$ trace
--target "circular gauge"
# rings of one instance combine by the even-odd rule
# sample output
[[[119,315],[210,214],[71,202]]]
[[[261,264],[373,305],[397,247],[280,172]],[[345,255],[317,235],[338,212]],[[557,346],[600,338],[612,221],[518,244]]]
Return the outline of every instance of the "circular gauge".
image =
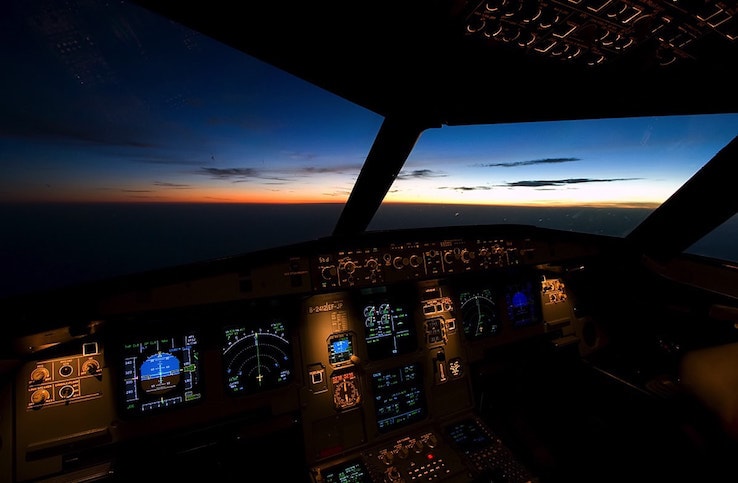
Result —
[[[335,373],[331,376],[331,381],[333,388],[333,398],[335,407],[340,410],[350,408],[358,405],[361,401],[361,397],[358,378],[354,371]]]
[[[226,385],[231,394],[241,394],[257,392],[277,387],[287,383],[291,380],[293,368],[291,343],[287,336],[284,324],[275,322],[265,326],[249,328],[243,327],[230,328],[225,331],[226,340],[222,351]]]
[[[499,316],[496,303],[492,291],[487,289],[475,292],[464,292],[460,296],[463,329],[466,336],[472,338],[478,338],[497,334],[500,330]]]

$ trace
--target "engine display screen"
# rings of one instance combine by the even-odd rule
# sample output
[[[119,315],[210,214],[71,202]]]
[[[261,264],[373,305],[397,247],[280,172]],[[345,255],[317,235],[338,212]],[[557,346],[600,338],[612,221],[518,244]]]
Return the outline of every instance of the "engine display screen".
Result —
[[[364,300],[362,308],[367,355],[370,360],[377,360],[410,352],[416,349],[417,341],[412,313],[403,305],[395,303],[388,299],[380,298],[381,299]]]
[[[226,391],[229,395],[251,394],[283,386],[291,382],[293,378],[293,365],[292,346],[285,321],[276,319],[268,321],[256,321],[230,326],[224,329],[224,342],[222,346],[223,368]]]
[[[371,374],[372,393],[374,397],[375,413],[378,431],[384,433],[424,419],[427,413],[425,395],[420,364],[413,363],[384,370],[376,371]]]
[[[199,402],[203,396],[201,376],[200,347],[199,335],[195,332],[188,332],[158,337],[144,337],[126,342],[122,348],[122,372],[123,410],[129,415],[145,413],[188,405]]]

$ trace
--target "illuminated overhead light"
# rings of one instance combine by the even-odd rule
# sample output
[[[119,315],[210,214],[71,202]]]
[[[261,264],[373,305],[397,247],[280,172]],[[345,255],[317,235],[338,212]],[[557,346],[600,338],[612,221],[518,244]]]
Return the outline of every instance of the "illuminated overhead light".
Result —
[[[506,1],[507,0],[492,0],[485,3],[485,10],[488,12],[497,12],[505,5]]]
[[[671,21],[671,19],[667,17],[662,17],[664,18],[660,18],[661,22],[657,23],[653,26],[651,30],[651,34],[656,34],[665,28]]]
[[[726,38],[731,41],[735,41],[738,37],[738,20],[734,17],[732,17],[731,20],[720,25],[720,29],[715,29]]]
[[[690,57],[689,50],[703,35],[714,32],[731,41],[738,41],[738,22],[730,2],[723,0],[674,0],[670,2],[651,0],[485,0],[481,2],[467,0],[473,7],[464,26],[467,34],[509,43],[548,56],[588,65],[599,65],[646,40],[658,41],[663,51],[659,53],[658,64],[665,65]],[[701,11],[693,12],[698,4],[702,5]]]
[[[620,34],[614,34],[617,36],[614,38],[612,38],[612,32],[608,32],[608,35],[604,36],[606,37],[602,39],[601,40],[602,45],[608,47],[612,45],[620,38]]]
[[[601,64],[606,60],[606,57],[602,54],[592,52],[588,52],[582,56],[584,62],[589,66],[593,66]]]
[[[691,34],[680,29],[681,30],[667,40],[667,43],[672,47],[684,48],[695,39]]]
[[[486,28],[484,30],[483,35],[487,38],[496,37],[503,33],[503,29],[502,25],[499,21],[495,21],[487,24]]]
[[[533,23],[535,22],[542,17],[543,10],[539,7],[538,7],[534,14],[533,14],[528,18],[523,20],[524,22],[529,23]]]
[[[623,4],[622,6],[607,14],[608,18],[619,21],[621,24],[625,25],[629,24],[639,18],[644,10],[633,5]]]
[[[712,26],[710,22],[715,22],[715,18],[719,17],[723,14],[727,14],[723,9],[716,5],[714,5],[715,10],[710,11],[703,14],[699,14],[695,15],[697,19],[708,24]]]
[[[656,53],[657,58],[660,66],[666,66],[671,64],[676,61],[676,56],[674,52],[670,50],[664,49],[659,49]]]
[[[628,5],[627,4],[624,4],[620,5],[614,5],[612,10],[606,13],[607,17],[611,18],[612,19],[616,19],[624,13],[628,9]]]
[[[599,0],[599,3],[594,5],[587,5],[587,9],[593,12],[597,13],[599,12],[610,4],[612,0],[603,0]]]
[[[501,9],[503,12],[503,16],[507,18],[515,17],[522,10],[523,6],[522,0],[506,0],[505,6]]]
[[[475,33],[485,28],[486,22],[483,18],[479,17],[478,17],[472,22],[474,23],[469,23],[466,28],[467,32],[471,33]]]
[[[553,35],[556,37],[561,38],[565,38],[577,29],[578,25],[574,24],[569,24],[565,25],[560,27],[562,27],[558,32],[554,32]]]
[[[582,49],[578,46],[574,48],[574,49],[567,57],[568,60],[571,60],[576,58],[582,53]]]
[[[501,37],[503,41],[508,42],[512,42],[518,39],[521,33],[520,29],[513,25],[505,25],[502,30],[503,30]]]
[[[620,42],[616,42],[614,48],[618,50],[622,50],[626,49],[634,44],[634,39],[632,38],[619,38]]]
[[[562,56],[568,52],[569,48],[569,44],[568,44],[564,42],[557,42],[551,49],[550,53],[554,56]]]
[[[531,45],[536,40],[536,36],[534,32],[526,31],[521,33],[521,37],[518,41],[518,45],[521,47],[527,47]]]
[[[710,27],[715,28],[724,23],[728,21],[732,18],[731,15],[726,12],[721,10],[719,14],[713,16],[707,23]]]
[[[545,53],[549,51],[556,43],[556,41],[551,40],[547,40],[545,44],[544,42],[539,43],[539,46],[535,47],[534,50],[540,53]]]

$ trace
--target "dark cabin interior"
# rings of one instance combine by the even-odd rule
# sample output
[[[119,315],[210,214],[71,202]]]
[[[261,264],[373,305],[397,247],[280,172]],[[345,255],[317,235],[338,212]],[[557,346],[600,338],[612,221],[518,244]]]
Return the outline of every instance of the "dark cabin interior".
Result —
[[[383,116],[384,120],[332,235],[313,241],[0,301],[0,313],[7,331],[0,356],[0,466],[4,482],[156,481],[280,481],[322,483],[440,481],[476,483],[670,481],[735,481],[738,429],[738,263],[685,254],[683,250],[738,212],[735,184],[738,144],[736,137],[627,237],[618,238],[520,225],[490,225],[367,232],[367,227],[422,131],[440,126],[738,112],[735,66],[738,59],[738,6],[721,0],[547,0],[316,2],[187,2],[139,0],[133,3],[202,33]],[[261,392],[227,379],[232,365],[249,364],[262,338],[282,366]],[[178,398],[146,398],[162,387],[131,375],[172,363],[188,367],[171,379]],[[145,348],[168,346],[138,365]],[[474,322],[484,322],[484,332],[473,333]]]

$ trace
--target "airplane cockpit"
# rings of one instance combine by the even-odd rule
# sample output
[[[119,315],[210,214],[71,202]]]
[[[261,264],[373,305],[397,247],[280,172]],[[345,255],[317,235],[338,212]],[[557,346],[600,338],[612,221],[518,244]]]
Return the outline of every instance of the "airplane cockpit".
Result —
[[[374,2],[355,4],[184,2],[138,0],[120,4],[193,30],[364,107],[382,119],[351,190],[326,236],[0,299],[5,336],[0,355],[0,480],[9,482],[260,481],[319,483],[542,483],[648,481],[732,481],[738,443],[738,261],[689,253],[687,249],[718,227],[730,231],[738,211],[734,175],[738,151],[737,124],[725,128],[727,139],[703,159],[670,197],[640,217],[626,237],[507,221],[414,226],[419,212],[399,212],[398,225],[388,228],[375,224],[421,134],[450,126],[686,115],[735,115],[738,105],[731,66],[738,58],[738,8],[724,1],[605,0]],[[138,45],[133,22],[119,21],[116,35]],[[585,179],[569,177],[548,184],[581,186]],[[68,5],[70,16],[94,1]],[[213,178],[246,174],[211,170]],[[561,156],[539,164],[572,161]]]

